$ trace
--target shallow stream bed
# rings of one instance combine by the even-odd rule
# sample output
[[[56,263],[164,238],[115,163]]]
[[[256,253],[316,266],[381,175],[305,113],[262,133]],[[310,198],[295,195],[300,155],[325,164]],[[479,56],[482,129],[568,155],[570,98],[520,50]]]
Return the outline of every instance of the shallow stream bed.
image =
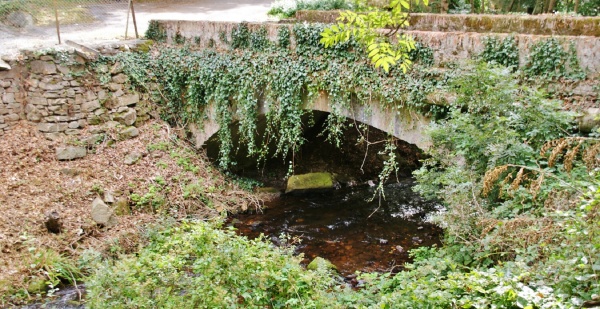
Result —
[[[230,222],[236,227],[239,234],[254,238],[262,234],[276,244],[280,244],[279,236],[283,233],[300,238],[301,242],[297,247],[297,253],[304,253],[304,262],[307,263],[317,256],[325,258],[332,262],[343,276],[349,276],[356,271],[369,272],[396,272],[401,270],[404,263],[409,261],[408,250],[422,246],[440,245],[441,229],[425,220],[428,215],[441,209],[438,203],[426,200],[411,190],[415,182],[409,178],[385,186],[385,200],[376,198],[370,202],[374,192],[374,187],[345,188],[326,193],[303,196],[282,196],[266,203],[263,213],[238,215]]]

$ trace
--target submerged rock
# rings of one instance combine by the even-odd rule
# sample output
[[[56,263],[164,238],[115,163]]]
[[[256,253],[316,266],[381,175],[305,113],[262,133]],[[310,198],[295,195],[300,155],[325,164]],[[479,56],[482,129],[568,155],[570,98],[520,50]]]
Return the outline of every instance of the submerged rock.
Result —
[[[286,194],[291,193],[300,193],[319,192],[326,191],[334,189],[334,180],[332,174],[323,172],[321,173],[312,173],[300,175],[295,175],[290,177],[287,182]]]
[[[328,260],[317,256],[308,264],[307,269],[309,270],[313,270],[322,269],[324,268],[330,270],[337,270],[337,267],[332,263]]]

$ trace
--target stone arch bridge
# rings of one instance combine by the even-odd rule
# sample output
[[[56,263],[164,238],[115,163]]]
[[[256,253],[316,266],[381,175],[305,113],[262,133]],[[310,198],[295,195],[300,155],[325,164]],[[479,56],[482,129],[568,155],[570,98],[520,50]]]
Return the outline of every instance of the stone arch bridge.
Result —
[[[430,122],[429,118],[418,112],[405,107],[383,107],[375,102],[372,104],[368,105],[353,103],[351,109],[340,110],[341,114],[349,119],[363,123],[392,135],[397,138],[415,145],[421,149],[425,150],[431,145],[423,131]],[[194,137],[196,146],[200,147],[206,143],[209,139],[219,131],[220,126],[216,120],[216,113],[215,106],[211,104],[207,109],[207,116],[203,122],[191,125],[190,129]],[[332,113],[333,109],[328,97],[326,93],[322,93],[312,102],[303,104],[304,109],[308,110]],[[269,111],[267,106],[260,102],[258,109],[259,115],[264,115]]]

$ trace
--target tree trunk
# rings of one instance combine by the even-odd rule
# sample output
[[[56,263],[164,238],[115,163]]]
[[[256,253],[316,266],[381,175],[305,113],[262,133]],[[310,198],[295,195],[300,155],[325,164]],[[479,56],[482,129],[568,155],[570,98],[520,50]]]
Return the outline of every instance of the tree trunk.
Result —
[[[578,13],[578,9],[580,0],[575,0],[574,9],[574,13],[576,14]]]
[[[445,14],[447,14],[449,9],[449,1],[447,0],[441,0],[441,4],[440,13]]]
[[[469,13],[473,14],[475,13],[474,0],[470,0],[471,10],[471,12]]]
[[[556,4],[556,0],[549,0],[548,8],[547,9],[547,13],[553,13],[554,8]]]
[[[543,9],[544,1],[542,0],[537,0],[534,7],[532,14],[535,15],[536,15],[540,14],[544,12]]]
[[[511,0],[511,1],[506,9],[503,10],[506,12],[512,12],[514,4],[515,4],[515,0]]]

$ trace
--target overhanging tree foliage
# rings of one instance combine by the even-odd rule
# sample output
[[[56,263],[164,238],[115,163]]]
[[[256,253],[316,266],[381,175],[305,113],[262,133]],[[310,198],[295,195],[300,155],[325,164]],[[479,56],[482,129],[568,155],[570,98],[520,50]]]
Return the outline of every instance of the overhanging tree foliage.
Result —
[[[322,33],[321,43],[326,47],[330,47],[341,42],[346,42],[353,38],[361,45],[367,49],[369,58],[376,68],[382,67],[387,73],[391,66],[398,65],[405,73],[412,63],[408,53],[415,49],[415,42],[413,38],[402,33],[401,29],[409,27],[409,12],[411,5],[411,1],[403,0],[390,0],[387,10],[371,7],[369,12],[361,12],[345,11],[341,12],[337,23],[325,29]],[[422,0],[423,4],[428,5],[428,0]],[[365,4],[367,0],[361,0]]]

